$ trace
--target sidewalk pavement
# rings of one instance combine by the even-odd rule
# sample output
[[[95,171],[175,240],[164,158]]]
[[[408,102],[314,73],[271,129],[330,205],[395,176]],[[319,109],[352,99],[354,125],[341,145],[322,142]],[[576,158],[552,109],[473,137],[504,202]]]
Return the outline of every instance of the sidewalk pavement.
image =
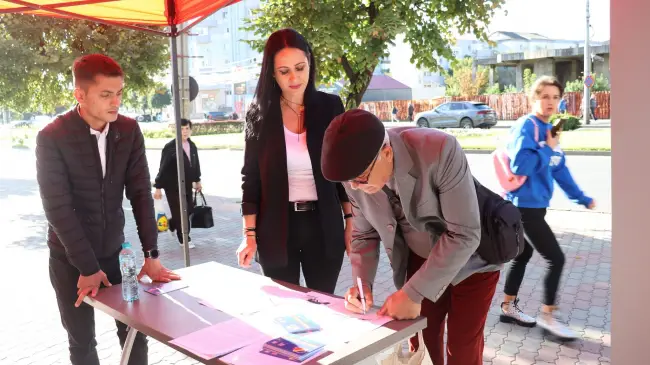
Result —
[[[567,258],[561,289],[560,306],[568,322],[580,331],[582,338],[574,343],[558,344],[545,339],[538,328],[529,329],[498,322],[498,311],[504,279],[502,275],[486,324],[484,365],[520,364],[556,364],[605,365],[610,363],[611,331],[611,215],[581,212],[551,211],[549,219],[559,239]],[[0,307],[3,316],[0,331],[0,365],[32,365],[68,364],[67,338],[59,320],[55,297],[48,278],[48,252],[45,242],[46,221],[42,209],[37,186],[31,171],[0,181],[0,227],[3,237],[0,243],[0,274],[3,278],[3,298]],[[191,251],[191,264],[213,261],[236,267],[235,251],[241,240],[241,220],[239,206],[234,199],[208,195],[207,200],[214,210],[215,228],[193,230],[191,236],[197,247]],[[529,315],[536,315],[539,307],[545,263],[536,253],[529,266],[520,294],[520,303]],[[118,364],[120,352],[113,320],[102,313],[96,312],[98,351],[102,364]],[[195,364],[196,362],[154,340],[150,340],[150,364]],[[174,237],[168,233],[161,233],[159,239],[163,263],[174,270],[183,267],[183,252]],[[375,296],[380,304],[394,291],[390,267],[383,251],[375,285]],[[335,292],[340,295],[353,284],[349,263],[345,262]],[[137,245],[138,240],[135,225],[129,205],[125,202],[127,240]],[[259,267],[252,267],[252,271],[259,272]],[[365,364],[375,364],[370,358]]]

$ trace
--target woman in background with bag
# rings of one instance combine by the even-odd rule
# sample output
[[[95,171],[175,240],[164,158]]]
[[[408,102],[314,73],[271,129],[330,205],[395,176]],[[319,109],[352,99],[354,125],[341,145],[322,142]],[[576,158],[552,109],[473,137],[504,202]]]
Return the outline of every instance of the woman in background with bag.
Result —
[[[575,182],[566,165],[566,158],[559,145],[561,130],[548,122],[557,109],[564,90],[561,85],[554,77],[542,76],[532,85],[529,96],[533,107],[532,113],[519,119],[511,130],[506,150],[507,157],[505,162],[497,163],[499,156],[494,160],[498,178],[503,188],[507,190],[506,198],[519,208],[522,218],[526,242],[523,252],[512,262],[507,274],[500,318],[502,322],[514,323],[527,327],[538,325],[555,337],[565,340],[570,340],[577,337],[574,331],[558,321],[556,317],[557,302],[556,297],[565,260],[565,256],[554,234],[545,219],[546,212],[553,194],[555,180],[572,201],[591,209],[596,206],[593,199],[585,195]],[[535,248],[548,263],[544,286],[544,294],[541,315],[537,320],[525,314],[518,306],[517,295],[523,279],[526,267],[533,254]]]
[[[176,151],[175,146],[176,140],[174,139],[165,145],[162,151],[159,171],[155,179],[154,188],[155,186],[154,199],[158,200],[162,199],[162,193],[161,189],[164,189],[171,212],[171,217],[169,217],[169,228],[171,232],[175,231],[179,242],[182,246],[183,240],[180,219],[181,215],[179,195]],[[193,205],[192,188],[196,189],[197,192],[201,192],[202,188],[200,180],[201,174],[200,164],[196,145],[190,140],[192,124],[188,119],[181,119],[182,144],[184,152],[184,164],[186,192],[185,198],[187,203],[188,218],[192,212]],[[194,248],[191,238],[188,236],[189,247]],[[188,232],[189,234],[190,225],[188,221]]]

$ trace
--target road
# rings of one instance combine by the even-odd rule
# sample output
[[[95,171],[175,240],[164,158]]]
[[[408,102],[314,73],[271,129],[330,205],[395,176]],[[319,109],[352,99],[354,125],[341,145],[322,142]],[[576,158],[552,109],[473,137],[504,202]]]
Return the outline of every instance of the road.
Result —
[[[216,150],[200,151],[201,164],[203,171],[203,185],[208,193],[234,199],[241,198],[241,178],[240,171],[243,161],[243,151]],[[607,156],[567,156],[567,162],[575,179],[585,192],[596,200],[598,204],[597,211],[611,213],[611,158]],[[471,154],[467,156],[473,174],[485,185],[498,192],[498,184],[494,175],[492,162],[489,155],[479,154]],[[556,191],[550,205],[554,209],[579,211],[583,209],[570,201],[556,185]],[[160,156],[160,150],[149,150],[147,154],[152,176],[157,173]]]
[[[582,128],[611,128],[611,119],[601,119],[599,120],[593,121],[588,125],[583,125]],[[415,126],[415,122],[404,121],[396,122],[388,122],[384,121],[384,125],[388,128],[396,127]],[[514,120],[499,120],[493,128],[500,129],[510,128],[515,122]]]

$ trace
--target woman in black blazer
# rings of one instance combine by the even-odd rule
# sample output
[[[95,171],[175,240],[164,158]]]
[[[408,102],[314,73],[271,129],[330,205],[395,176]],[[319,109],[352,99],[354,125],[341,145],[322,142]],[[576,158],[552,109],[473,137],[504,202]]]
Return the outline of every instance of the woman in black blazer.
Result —
[[[343,186],[324,179],[320,167],[321,150],[324,133],[333,118],[345,111],[339,96],[318,92],[315,87],[315,64],[312,50],[302,35],[292,29],[283,29],[273,33],[266,42],[260,75],[254,100],[246,116],[246,138],[244,164],[242,170],[243,190],[242,209],[245,237],[237,252],[239,264],[248,268],[254,256],[259,263],[265,276],[299,285],[301,266],[307,287],[331,294],[335,289],[347,244],[344,233],[344,222],[351,218],[351,207]]]

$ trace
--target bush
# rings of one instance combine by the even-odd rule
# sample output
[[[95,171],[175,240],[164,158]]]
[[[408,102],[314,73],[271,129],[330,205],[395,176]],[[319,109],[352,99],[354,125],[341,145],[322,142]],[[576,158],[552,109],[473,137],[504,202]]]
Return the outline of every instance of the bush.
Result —
[[[224,134],[231,134],[243,132],[244,126],[244,121],[204,121],[202,122],[196,122],[192,124],[192,135],[195,136],[207,135]],[[167,129],[151,130],[144,130],[142,131],[145,138],[175,138],[175,124],[170,123]]]
[[[556,114],[550,117],[550,123],[555,124],[560,119],[566,119],[566,121],[563,126],[563,131],[570,131],[575,130],[581,127],[581,123],[579,119],[571,114],[565,114]]]
[[[501,92],[499,83],[494,83],[494,84],[486,88],[486,89],[484,92],[484,94],[489,95],[493,95],[500,94]]]
[[[592,74],[594,77],[594,83],[591,89],[591,92],[604,91],[610,91],[610,84],[608,79],[601,74]],[[566,83],[565,92],[584,92],[584,77],[582,76],[574,81],[570,81]]]
[[[162,130],[143,130],[142,132],[145,138],[174,138],[175,134],[173,130],[171,129],[166,129]]]
[[[209,121],[205,120],[207,121],[197,122],[192,124],[192,135],[195,136],[206,135],[239,133],[243,132],[244,128],[244,121]],[[172,131],[172,138],[175,128],[175,126],[172,122],[169,126],[169,130]]]
[[[11,141],[12,139],[12,148],[28,148],[27,143],[29,136],[28,134],[24,134],[24,136],[12,136]]]

